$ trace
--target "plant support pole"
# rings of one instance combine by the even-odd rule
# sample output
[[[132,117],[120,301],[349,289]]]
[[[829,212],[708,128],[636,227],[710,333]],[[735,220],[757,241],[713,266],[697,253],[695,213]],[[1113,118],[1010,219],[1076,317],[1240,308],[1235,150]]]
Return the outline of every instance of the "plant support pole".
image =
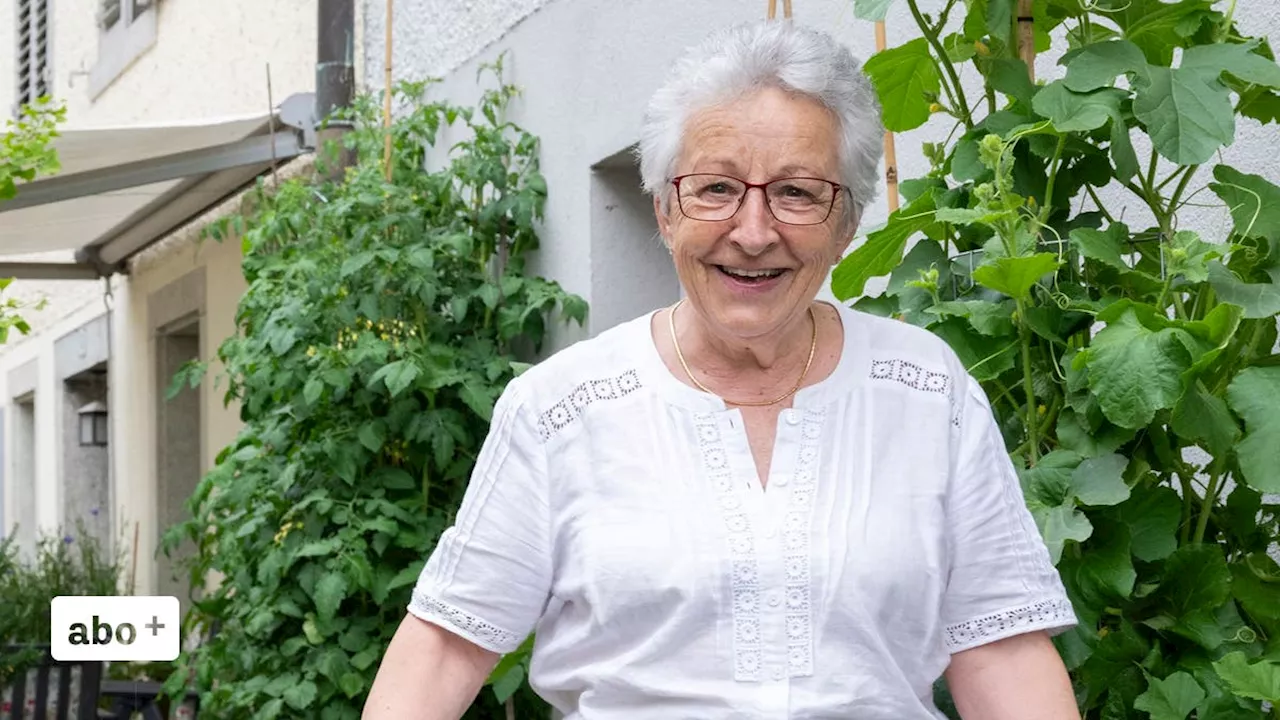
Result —
[[[886,176],[888,209],[891,214],[899,209],[898,172],[896,158],[896,151],[894,135],[891,131],[885,131],[884,138],[885,174]],[[884,21],[878,21],[875,27],[877,52],[885,51],[887,45],[887,36],[886,25]]]
[[[1034,86],[1035,80],[1035,60],[1036,54],[1034,32],[1034,21],[1033,0],[1018,0],[1017,13],[1017,31],[1019,55],[1026,65],[1029,77]]]
[[[386,0],[385,37],[385,81],[383,117],[385,138],[384,153],[384,170],[387,183],[391,181],[392,173],[391,159],[392,149],[391,116],[392,94],[392,55],[393,29],[392,22],[393,0]]]

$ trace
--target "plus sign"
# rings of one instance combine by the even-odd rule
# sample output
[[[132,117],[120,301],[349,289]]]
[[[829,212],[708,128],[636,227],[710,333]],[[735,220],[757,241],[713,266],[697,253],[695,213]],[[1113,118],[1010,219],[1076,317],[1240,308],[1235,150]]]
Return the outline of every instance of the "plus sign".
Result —
[[[158,616],[153,616],[152,621],[144,626],[147,629],[151,630],[154,638],[157,635],[159,630],[165,628],[166,626],[158,621]]]

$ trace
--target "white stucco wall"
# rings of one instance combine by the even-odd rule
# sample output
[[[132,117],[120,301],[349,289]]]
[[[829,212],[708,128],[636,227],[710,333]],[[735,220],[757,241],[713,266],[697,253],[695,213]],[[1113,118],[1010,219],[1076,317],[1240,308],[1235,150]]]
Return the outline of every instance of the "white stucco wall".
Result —
[[[533,266],[586,298],[594,309],[615,304],[608,285],[592,282],[602,264],[628,265],[646,262],[648,236],[607,243],[592,237],[592,166],[635,142],[643,108],[676,56],[717,27],[765,16],[765,3],[655,1],[642,3],[620,3],[607,0],[530,0],[457,3],[446,0],[398,0],[393,9],[393,62],[395,79],[444,76],[445,82],[431,92],[457,102],[473,102],[479,92],[475,80],[477,66],[509,50],[507,79],[522,88],[523,96],[512,108],[511,118],[542,138],[542,162],[550,190],[542,254]],[[799,0],[793,4],[796,22],[818,27],[844,40],[861,59],[875,53],[874,24],[854,19],[849,0]],[[1223,150],[1223,160],[1247,172],[1278,178],[1270,153],[1280,142],[1280,128],[1242,119],[1234,146]],[[383,86],[385,2],[365,0],[365,83],[374,88]],[[920,177],[928,170],[920,148],[923,142],[942,140],[951,127],[940,117],[921,129],[896,137],[900,178]],[[1242,1],[1236,9],[1241,27],[1255,36],[1280,34],[1280,3]],[[1184,226],[1201,229],[1212,240],[1226,228],[1227,216],[1221,209],[1191,209],[1183,215]],[[891,48],[918,35],[904,2],[895,4],[886,23]],[[864,217],[863,228],[875,228],[887,217],[883,191]],[[1105,196],[1118,207],[1129,205],[1125,219],[1140,226],[1141,214],[1120,191]],[[1037,76],[1050,81],[1063,75],[1052,56],[1037,61]],[[1194,189],[1211,178],[1203,170]],[[966,82],[977,80],[970,68]],[[566,333],[557,344],[573,338]]]
[[[317,0],[160,0],[153,6],[158,22],[155,42],[95,98],[90,96],[88,74],[97,57],[96,0],[51,0],[52,92],[68,107],[68,126],[89,126],[176,123],[268,111],[267,67],[269,63],[275,103],[292,94],[314,90]],[[162,529],[157,522],[155,335],[147,307],[153,295],[194,270],[203,269],[206,280],[200,308],[202,358],[210,360],[221,340],[233,331],[235,307],[244,288],[238,242],[196,244],[199,224],[181,231],[133,265],[130,275],[114,277],[113,354],[110,363],[110,419],[112,426],[113,532],[131,542],[134,521],[139,523],[141,542],[138,573],[139,593],[155,585],[155,541]],[[102,281],[75,282],[17,281],[5,295],[49,302],[45,310],[23,313],[34,326],[31,337],[14,337],[0,349],[0,407],[12,417],[10,392],[4,385],[10,370],[36,359],[39,374],[36,392],[36,459],[37,521],[46,532],[59,524],[61,483],[59,474],[60,390],[53,366],[53,341],[105,312]],[[212,377],[221,370],[215,367],[200,394],[200,466],[205,469],[240,428],[236,408],[224,408],[221,389],[213,389]],[[0,108],[7,110],[14,101],[15,14],[11,2],[0,2]],[[6,500],[0,527],[8,527],[16,520],[12,472],[5,472],[2,491]],[[5,432],[5,464],[12,468],[13,432]]]

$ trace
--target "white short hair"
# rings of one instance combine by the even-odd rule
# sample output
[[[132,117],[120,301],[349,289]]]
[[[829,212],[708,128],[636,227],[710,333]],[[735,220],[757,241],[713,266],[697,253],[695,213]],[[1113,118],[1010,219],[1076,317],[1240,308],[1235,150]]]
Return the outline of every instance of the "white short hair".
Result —
[[[680,58],[667,76],[671,78],[653,94],[644,117],[638,150],[643,188],[666,204],[666,192],[674,173],[689,118],[700,111],[769,86],[817,101],[837,118],[841,140],[838,148],[841,183],[849,189],[856,216],[876,195],[878,168],[883,149],[883,129],[878,98],[860,63],[847,48],[825,33],[784,20],[744,23],[715,32]]]

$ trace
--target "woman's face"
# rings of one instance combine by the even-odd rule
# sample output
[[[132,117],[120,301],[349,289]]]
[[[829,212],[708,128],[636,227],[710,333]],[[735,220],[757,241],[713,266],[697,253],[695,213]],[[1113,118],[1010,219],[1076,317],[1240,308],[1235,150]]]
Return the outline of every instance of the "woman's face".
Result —
[[[672,250],[677,272],[689,298],[718,333],[747,340],[778,331],[803,314],[852,239],[853,225],[843,219],[850,210],[846,193],[838,192],[833,211],[822,224],[801,226],[781,223],[772,216],[762,190],[748,190],[739,211],[730,219],[711,222],[684,217],[673,189],[666,214],[654,200],[660,231]],[[786,177],[811,177],[839,182],[838,165],[839,133],[836,118],[818,103],[769,88],[702,111],[689,118],[675,175],[698,173],[724,174],[755,184]],[[764,277],[744,278],[743,273],[767,271]]]

